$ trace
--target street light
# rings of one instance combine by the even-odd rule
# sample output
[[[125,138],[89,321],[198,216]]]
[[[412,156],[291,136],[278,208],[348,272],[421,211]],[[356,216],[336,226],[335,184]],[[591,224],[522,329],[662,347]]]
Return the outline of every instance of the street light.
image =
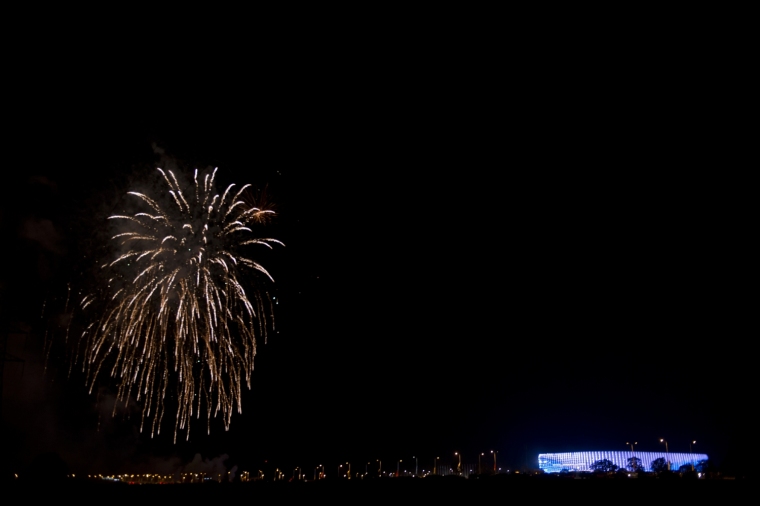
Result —
[[[458,456],[458,465],[457,470],[458,474],[461,474],[461,468],[462,470],[461,461],[461,454],[457,452],[454,454]]]
[[[397,463],[397,468],[396,477],[399,477],[399,470],[400,462],[402,462],[402,460],[398,460]]]
[[[375,461],[379,462],[378,476],[380,476],[382,473],[382,464],[381,460],[378,459]]]
[[[696,442],[695,440],[693,441],[691,441],[689,446],[690,450],[689,450],[691,462],[691,468],[693,472],[694,470],[693,456],[691,455],[692,451],[692,445],[697,443]]]
[[[482,473],[481,458],[484,454],[482,451],[478,456],[478,474],[481,475]]]
[[[660,441],[660,442],[665,444],[666,448],[667,465],[667,469],[670,470],[670,466],[669,455],[668,445],[667,441],[661,438]]]
[[[415,477],[418,477],[418,458],[415,456],[412,457],[415,459]]]
[[[491,450],[491,452],[493,455],[494,462],[493,467],[494,474],[496,474],[497,470],[497,457],[498,451]]]
[[[626,445],[630,445],[631,451],[631,458],[633,459],[635,458],[634,449],[634,445],[637,445],[637,442],[629,443],[631,442],[626,442]],[[631,460],[631,465],[634,465],[635,461]],[[634,471],[638,471],[638,466],[635,467]]]
[[[438,471],[437,463],[440,458],[441,457],[436,457],[434,461],[433,475],[438,474],[437,469]]]

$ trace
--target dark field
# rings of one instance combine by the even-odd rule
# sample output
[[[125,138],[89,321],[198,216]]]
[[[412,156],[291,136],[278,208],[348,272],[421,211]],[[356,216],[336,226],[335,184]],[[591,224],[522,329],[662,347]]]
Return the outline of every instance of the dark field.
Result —
[[[391,479],[368,481],[357,480],[332,482],[328,480],[305,483],[258,483],[145,485],[69,480],[56,483],[46,482],[31,483],[13,482],[2,488],[17,498],[31,498],[38,494],[57,494],[60,499],[75,498],[79,501],[192,501],[241,501],[249,504],[261,501],[328,501],[333,504],[383,500],[398,502],[439,501],[486,501],[490,504],[545,504],[549,501],[599,501],[598,504],[635,503],[642,504],[682,504],[693,501],[701,503],[730,504],[746,500],[755,489],[755,481],[741,480],[615,480],[578,480],[549,477],[529,478],[507,477],[495,477],[481,480],[468,480],[456,478],[422,479]]]

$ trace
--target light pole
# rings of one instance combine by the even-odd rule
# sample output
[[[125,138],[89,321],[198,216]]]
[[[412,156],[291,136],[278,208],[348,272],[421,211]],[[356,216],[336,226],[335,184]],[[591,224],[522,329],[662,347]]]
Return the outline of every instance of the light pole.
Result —
[[[491,452],[493,455],[494,462],[493,465],[493,469],[495,475],[497,471],[497,457],[498,451],[491,450]]]
[[[693,472],[694,470],[694,466],[692,454],[692,445],[697,443],[696,442],[694,439],[693,441],[691,441],[689,446],[690,450],[689,450],[691,462],[691,468]]]
[[[379,463],[378,476],[381,476],[382,472],[382,464],[381,460],[377,459],[376,461]]]
[[[347,475],[348,479],[351,479],[351,466],[350,462],[345,463],[348,465]]]
[[[397,463],[397,468],[396,477],[399,477],[399,472],[400,462],[402,462],[402,460],[398,460]]]
[[[458,462],[457,473],[460,474],[461,474],[461,468],[462,470],[461,461],[461,455],[459,452],[455,452],[455,456],[456,454],[458,457]]]
[[[629,443],[631,442],[626,442],[626,445],[630,445],[631,451],[631,459],[634,459],[635,457],[634,449],[634,445],[637,445],[637,442]],[[636,468],[632,470],[634,471],[638,471],[638,466],[636,466]],[[631,460],[631,464],[633,465],[635,461],[633,460]]]
[[[436,457],[434,461],[433,472],[434,475],[438,474],[437,472],[438,466],[437,468],[437,463],[440,458],[441,457]]]
[[[669,452],[668,448],[668,444],[666,440],[662,438],[661,437],[660,442],[665,444],[666,448],[666,455],[667,465],[667,469],[670,470]]]
[[[340,464],[338,467],[337,478],[340,479],[342,475],[342,470],[343,464]]]
[[[478,474],[481,475],[482,473],[481,458],[484,454],[482,451],[478,456]]]
[[[418,477],[418,458],[415,456],[412,457],[415,459],[415,477]]]

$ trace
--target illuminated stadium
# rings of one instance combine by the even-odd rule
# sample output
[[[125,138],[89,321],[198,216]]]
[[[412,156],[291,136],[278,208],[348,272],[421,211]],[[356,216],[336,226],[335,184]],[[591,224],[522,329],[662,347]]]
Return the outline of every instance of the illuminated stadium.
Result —
[[[597,461],[607,459],[620,468],[626,469],[628,465],[628,458],[635,457],[640,459],[643,469],[647,471],[651,470],[651,465],[654,460],[662,458],[670,462],[670,469],[676,471],[683,465],[696,465],[700,462],[708,459],[707,454],[686,453],[645,452],[614,451],[586,451],[582,452],[556,453],[543,453],[538,456],[539,468],[547,473],[558,473],[564,470],[571,471],[591,471],[591,464]]]

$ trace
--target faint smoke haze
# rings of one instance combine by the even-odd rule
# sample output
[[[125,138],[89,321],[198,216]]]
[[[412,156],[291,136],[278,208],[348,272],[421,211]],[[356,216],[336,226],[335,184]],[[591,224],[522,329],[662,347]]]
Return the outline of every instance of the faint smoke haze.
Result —
[[[151,458],[144,467],[143,472],[162,474],[165,475],[172,475],[175,480],[179,481],[182,474],[187,473],[195,473],[199,474],[203,473],[214,480],[232,481],[236,475],[238,467],[234,466],[228,470],[226,462],[230,458],[226,453],[216,457],[204,459],[198,452],[190,462],[185,463],[178,457],[172,457],[164,459],[156,458]]]
[[[52,221],[48,219],[28,218],[23,223],[21,228],[20,235],[41,245],[46,250],[58,254],[63,254],[65,251],[61,244],[61,236],[56,230]]]

